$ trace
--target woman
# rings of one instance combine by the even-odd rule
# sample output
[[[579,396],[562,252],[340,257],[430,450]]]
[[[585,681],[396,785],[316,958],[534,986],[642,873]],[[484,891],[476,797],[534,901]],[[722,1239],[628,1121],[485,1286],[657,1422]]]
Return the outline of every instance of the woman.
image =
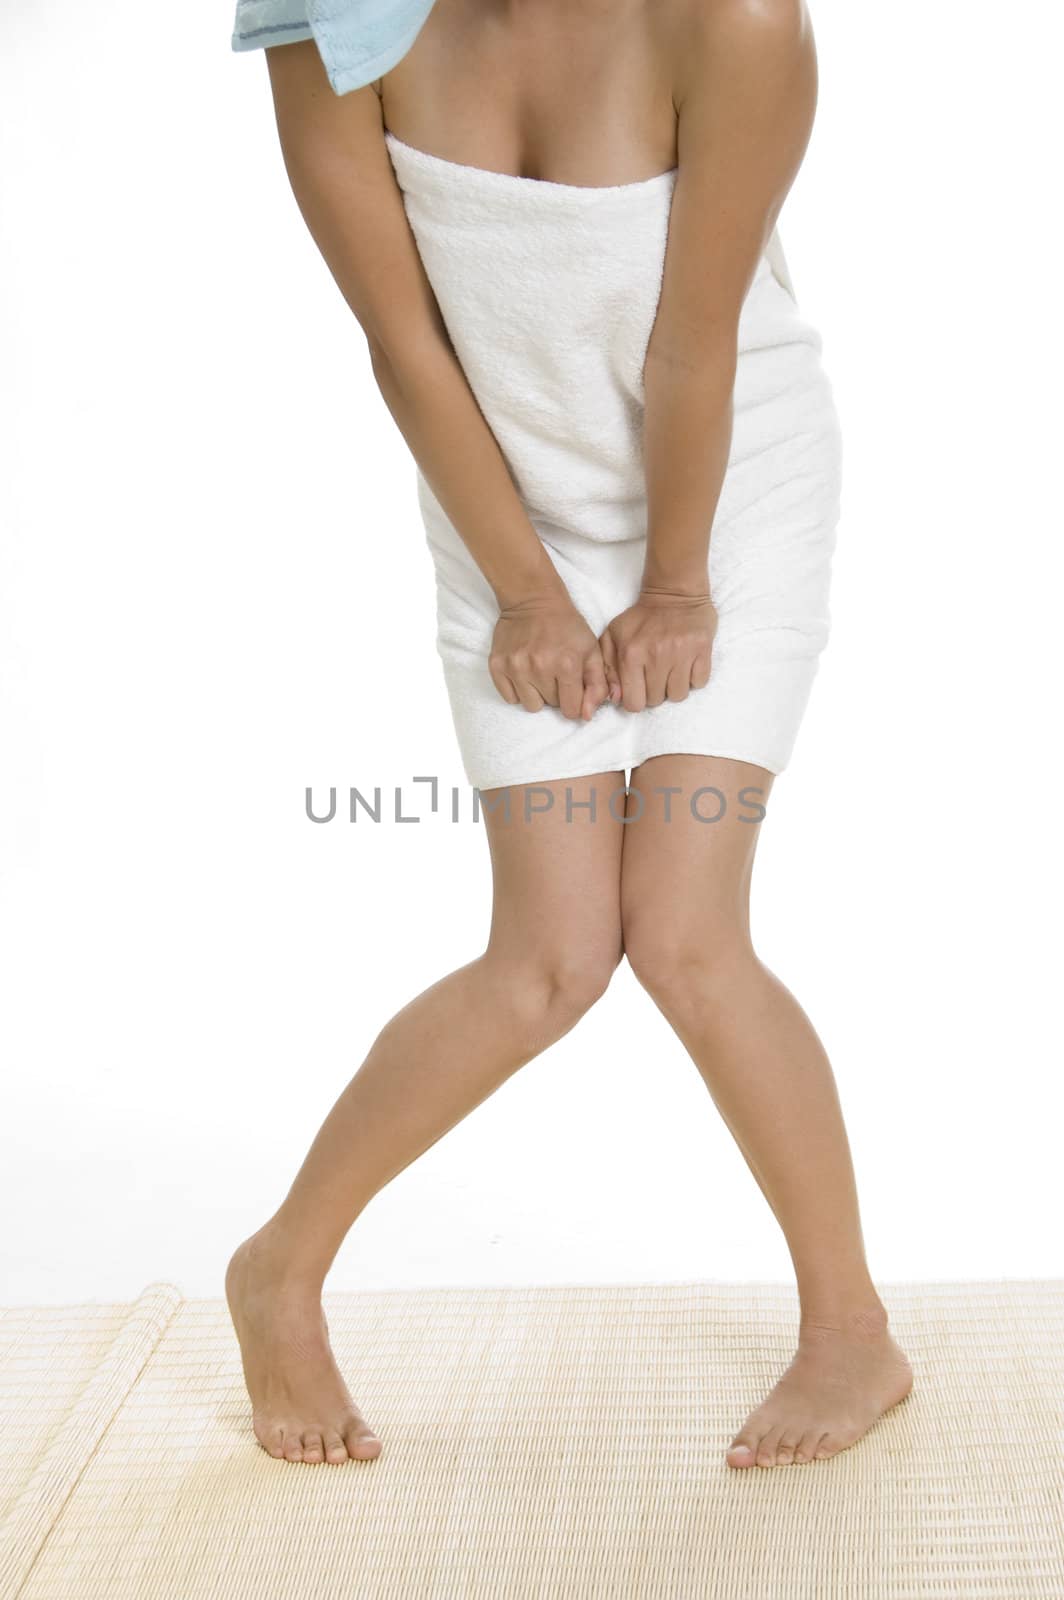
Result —
[[[323,1125],[282,1206],[232,1257],[226,1283],[260,1444],[287,1461],[371,1459],[381,1448],[335,1368],[319,1296],[329,1267],[352,1222],[377,1192],[520,1067],[568,1031],[604,991],[623,954],[689,1051],[783,1230],[795,1268],[801,1308],[796,1355],[785,1374],[735,1434],[724,1459],[735,1468],[821,1460],[854,1443],[913,1383],[866,1265],[849,1149],[831,1068],[809,1020],[751,947],[747,899],[763,804],[789,757],[829,627],[827,596],[840,493],[840,432],[817,333],[800,315],[774,223],[808,145],[816,101],[815,42],[799,0],[438,0],[407,53],[373,83],[337,95],[309,33],[267,53],[285,166],[308,226],[366,336],[379,388],[412,452],[439,595],[439,646],[467,777],[482,791],[495,894],[486,951],[418,996],[387,1024]]]

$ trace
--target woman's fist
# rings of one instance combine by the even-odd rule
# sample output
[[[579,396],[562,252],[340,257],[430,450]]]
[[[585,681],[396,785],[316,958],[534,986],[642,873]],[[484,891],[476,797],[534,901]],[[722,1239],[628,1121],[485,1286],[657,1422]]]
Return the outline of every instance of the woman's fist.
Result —
[[[595,634],[569,599],[552,597],[519,602],[502,609],[496,626],[488,664],[492,680],[504,701],[537,712],[547,705],[560,709],[568,718],[589,720],[597,707],[609,697],[601,648]]]
[[[709,596],[643,590],[636,603],[611,621],[599,639],[612,699],[633,712],[660,705],[665,701],[683,701],[691,689],[705,686],[709,679],[712,648],[718,616]]]

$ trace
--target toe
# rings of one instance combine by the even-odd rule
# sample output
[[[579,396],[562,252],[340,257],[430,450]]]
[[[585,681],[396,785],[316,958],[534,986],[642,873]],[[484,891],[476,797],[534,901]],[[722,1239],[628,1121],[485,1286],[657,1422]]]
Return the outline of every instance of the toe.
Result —
[[[361,1460],[372,1459],[379,1455],[381,1448],[381,1442],[365,1423],[360,1422],[352,1424],[344,1435],[347,1451],[351,1458]]]
[[[770,1428],[761,1440],[755,1452],[757,1465],[761,1467],[771,1467],[777,1464],[777,1448],[782,1437],[784,1429],[781,1424]]]
[[[341,1435],[334,1430],[328,1430],[323,1434],[326,1460],[331,1463],[338,1463],[348,1460],[347,1448]]]
[[[815,1454],[817,1459],[827,1459],[835,1455],[853,1443],[854,1439],[851,1433],[841,1432],[836,1430],[824,1434],[820,1441]]]
[[[302,1446],[299,1432],[286,1433],[283,1440],[283,1449],[284,1459],[294,1462],[302,1461]]]
[[[314,1430],[309,1430],[303,1434],[303,1460],[309,1462],[324,1462],[324,1446],[320,1431]]]
[[[757,1434],[749,1430],[745,1429],[738,1434],[729,1447],[726,1456],[729,1465],[736,1467],[752,1467],[755,1463],[755,1455],[757,1443]]]
[[[795,1463],[806,1463],[814,1460],[817,1447],[823,1435],[823,1428],[816,1427],[808,1430],[801,1435],[794,1457]]]
[[[785,1430],[778,1444],[776,1454],[776,1465],[788,1465],[793,1464],[800,1434],[792,1430]]]

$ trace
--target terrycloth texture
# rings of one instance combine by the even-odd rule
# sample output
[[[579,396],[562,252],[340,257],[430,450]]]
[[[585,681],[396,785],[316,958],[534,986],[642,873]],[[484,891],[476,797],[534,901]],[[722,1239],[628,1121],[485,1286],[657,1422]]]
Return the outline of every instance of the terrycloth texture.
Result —
[[[632,185],[587,187],[523,178],[458,164],[414,148],[387,132],[386,142],[418,248],[464,372],[513,473],[523,504],[575,603],[596,633],[637,597],[645,550],[646,504],[643,452],[643,363],[659,301],[675,169]],[[829,629],[829,580],[841,495],[841,435],[832,389],[820,361],[821,337],[800,313],[777,232],[760,264],[741,315],[731,455],[712,531],[709,576],[719,621],[709,684],[680,701],[634,714],[606,703],[588,723],[570,721],[556,707],[530,713],[501,699],[486,665],[498,612],[494,595],[419,469],[417,491],[438,581],[438,643],[466,776],[478,788],[632,768],[651,756],[671,752],[732,756],[781,772],[789,759]]]
[[[231,39],[232,50],[240,52],[314,37],[331,85],[339,95],[364,86],[393,68],[411,48],[435,0],[238,0]]]
[[[0,1310],[0,1413],[5,1423],[4,1468],[28,1481],[7,1507],[0,1557],[1,1600],[289,1600],[311,1594],[377,1600],[1022,1600],[1064,1597],[1064,1281],[879,1285],[915,1374],[914,1391],[853,1447],[826,1461],[773,1469],[728,1469],[723,1454],[732,1435],[792,1358],[799,1311],[792,1286],[703,1282],[408,1290],[325,1295],[337,1359],[384,1448],[377,1461],[315,1466],[274,1461],[254,1442],[235,1338],[222,1299],[182,1301],[179,1290],[156,1284],[132,1307],[73,1306]]]

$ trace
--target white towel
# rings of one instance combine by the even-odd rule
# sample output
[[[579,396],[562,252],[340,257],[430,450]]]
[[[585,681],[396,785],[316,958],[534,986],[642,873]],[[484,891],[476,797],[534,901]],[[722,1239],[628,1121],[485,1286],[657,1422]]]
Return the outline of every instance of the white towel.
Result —
[[[578,609],[596,633],[637,598],[646,536],[642,367],[659,300],[675,169],[639,183],[605,187],[568,185],[492,172],[430,155],[386,133],[386,142],[413,233],[462,369],[510,467],[523,504]],[[841,497],[841,432],[818,332],[800,313],[778,234],[773,234],[741,311],[732,447],[712,529],[708,579],[718,618],[709,683],[685,699],[634,713],[605,703],[588,722],[570,720],[554,707],[532,713],[502,700],[486,664],[499,611],[493,593],[419,469],[417,492],[438,582],[438,644],[466,777],[478,789],[632,769],[651,756],[674,752],[734,757],[781,773],[790,757],[829,630],[829,583]]]

